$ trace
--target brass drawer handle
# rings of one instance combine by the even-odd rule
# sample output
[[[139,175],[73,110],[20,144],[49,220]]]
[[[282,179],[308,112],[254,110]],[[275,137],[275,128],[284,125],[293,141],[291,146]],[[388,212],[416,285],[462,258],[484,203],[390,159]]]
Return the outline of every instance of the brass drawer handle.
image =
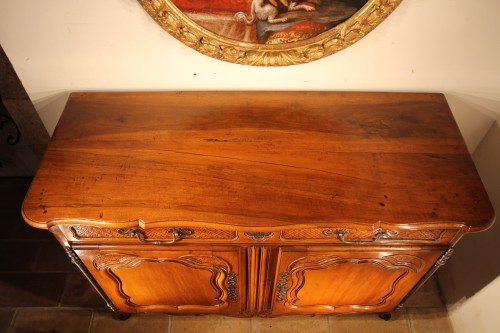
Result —
[[[337,239],[341,242],[347,244],[363,244],[368,243],[375,242],[381,239],[387,239],[398,236],[400,231],[394,230],[387,230],[380,228],[375,230],[374,236],[371,241],[346,241],[344,236],[350,232],[346,229],[336,229],[334,232],[330,229],[323,230],[323,234],[326,236],[330,236],[334,234],[337,235]]]
[[[256,241],[264,241],[266,238],[271,237],[275,234],[271,232],[245,232],[244,235],[253,239]]]
[[[194,234],[194,230],[190,229],[184,229],[174,228],[167,231],[172,234],[172,239],[168,241],[152,241],[148,240],[143,230],[134,228],[132,229],[117,229],[117,232],[124,235],[131,235],[136,237],[140,241],[147,244],[162,245],[166,245],[171,244],[179,240],[184,235],[190,235]]]

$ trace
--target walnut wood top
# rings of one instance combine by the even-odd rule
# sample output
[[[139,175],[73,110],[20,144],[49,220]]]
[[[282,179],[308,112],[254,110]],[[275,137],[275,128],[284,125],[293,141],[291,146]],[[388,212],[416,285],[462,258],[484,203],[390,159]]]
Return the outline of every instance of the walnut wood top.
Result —
[[[405,224],[428,223],[464,226],[466,230],[481,230],[490,225],[494,218],[493,210],[444,97],[440,94],[293,92],[179,92],[175,93],[72,93],[43,161],[24,202],[23,213],[28,223],[40,228],[75,219],[90,223],[121,225],[167,221],[217,225],[237,229],[267,229],[330,224],[337,222]]]

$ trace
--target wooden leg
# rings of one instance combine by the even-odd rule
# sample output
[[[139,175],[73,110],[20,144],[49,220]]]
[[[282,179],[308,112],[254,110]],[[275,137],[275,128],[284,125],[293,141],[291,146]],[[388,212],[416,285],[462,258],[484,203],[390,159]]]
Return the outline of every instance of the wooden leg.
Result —
[[[112,316],[116,319],[122,321],[124,321],[130,318],[131,316],[131,314],[125,313],[113,313]]]
[[[379,318],[383,319],[385,321],[389,321],[391,319],[392,315],[391,313],[381,313],[383,314],[379,314]]]

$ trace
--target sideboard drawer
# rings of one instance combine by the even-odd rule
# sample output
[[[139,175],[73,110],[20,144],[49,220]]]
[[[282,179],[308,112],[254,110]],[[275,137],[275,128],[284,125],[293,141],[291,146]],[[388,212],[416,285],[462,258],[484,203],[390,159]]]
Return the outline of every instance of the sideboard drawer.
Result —
[[[374,228],[369,225],[343,224],[314,228],[306,228],[285,230],[280,232],[242,232],[213,228],[184,226],[172,227],[159,227],[143,229],[139,227],[123,228],[114,228],[75,224],[58,226],[67,238],[75,242],[90,242],[103,241],[108,242],[149,243],[155,245],[167,245],[182,240],[195,243],[212,242],[223,243],[227,242],[248,243],[280,243],[309,242],[329,244],[367,244],[371,243],[414,244],[448,244],[461,235],[461,231],[457,229],[424,228],[416,229],[390,228]]]
[[[211,228],[195,227],[186,227],[182,226],[176,227],[162,227],[143,229],[138,227],[126,228],[107,228],[96,226],[74,224],[76,225],[60,225],[59,227],[68,238],[76,242],[100,241],[104,241],[108,240],[113,242],[120,241],[136,241],[155,244],[160,243],[171,243],[183,239],[193,241],[233,241],[238,239],[238,233],[235,231]]]
[[[460,229],[428,228],[411,229],[395,228],[373,228],[369,226],[350,224],[340,224],[338,225],[325,227],[305,229],[295,229],[282,231],[280,235],[280,240],[288,242],[294,242],[308,240],[314,241],[320,243],[343,243],[347,244],[358,243],[414,243],[437,244],[448,244],[458,236],[460,235]]]

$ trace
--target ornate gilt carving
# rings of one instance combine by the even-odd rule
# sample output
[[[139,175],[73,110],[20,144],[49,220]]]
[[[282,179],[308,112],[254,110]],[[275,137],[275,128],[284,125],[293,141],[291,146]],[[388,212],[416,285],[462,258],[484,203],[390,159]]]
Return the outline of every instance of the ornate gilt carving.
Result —
[[[344,22],[329,30],[315,37],[301,41],[283,44],[274,44],[270,45],[249,43],[237,41],[217,35],[193,22],[169,0],[138,0],[151,17],[164,29],[177,39],[192,48],[204,54],[220,60],[241,64],[261,66],[281,66],[298,64],[310,62],[335,53],[353,44],[371,31],[387,17],[399,4],[402,0],[370,0],[356,13]]]

